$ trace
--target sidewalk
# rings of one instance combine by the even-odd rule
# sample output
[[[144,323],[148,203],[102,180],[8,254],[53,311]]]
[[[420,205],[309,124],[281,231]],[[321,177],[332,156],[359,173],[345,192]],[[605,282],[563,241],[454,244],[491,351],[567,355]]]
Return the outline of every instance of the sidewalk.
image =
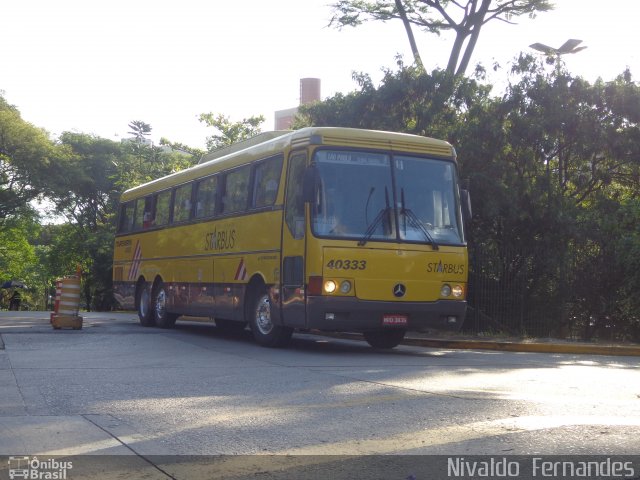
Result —
[[[519,352],[578,354],[627,356],[640,356],[640,345],[617,345],[567,341],[552,339],[546,341],[521,339],[508,341],[487,339],[454,339],[432,338],[420,338],[410,336],[404,339],[403,344],[427,347],[459,349],[474,349]]]
[[[640,344],[634,344],[619,345],[608,343],[601,343],[583,342],[555,339],[534,339],[514,338],[507,340],[493,337],[472,337],[461,335],[451,335],[437,334],[431,335],[418,332],[409,332],[401,344],[431,348],[485,350],[532,353],[584,354],[589,355],[630,356],[640,356]],[[331,336],[353,340],[365,340],[360,334],[350,333],[328,334],[323,331],[322,335]]]

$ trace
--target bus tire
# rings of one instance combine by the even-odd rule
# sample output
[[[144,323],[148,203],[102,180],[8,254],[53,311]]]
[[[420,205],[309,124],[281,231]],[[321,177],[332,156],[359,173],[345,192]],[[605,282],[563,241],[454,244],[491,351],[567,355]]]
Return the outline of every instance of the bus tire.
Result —
[[[391,349],[397,346],[403,340],[407,330],[401,329],[391,329],[389,330],[382,330],[368,331],[364,332],[365,339],[371,347],[379,349]]]
[[[248,318],[252,333],[257,343],[265,347],[278,348],[286,346],[289,342],[293,332],[292,328],[273,324],[271,317],[271,303],[266,287],[262,286],[255,290],[253,294],[249,296]]]
[[[137,298],[136,301],[139,320],[141,325],[147,327],[155,326],[155,320],[151,306],[151,289],[149,283],[143,281],[138,285],[136,293]]]
[[[171,328],[175,325],[178,315],[167,311],[167,303],[168,295],[163,282],[160,279],[154,286],[152,296],[152,309],[155,325],[161,328]]]

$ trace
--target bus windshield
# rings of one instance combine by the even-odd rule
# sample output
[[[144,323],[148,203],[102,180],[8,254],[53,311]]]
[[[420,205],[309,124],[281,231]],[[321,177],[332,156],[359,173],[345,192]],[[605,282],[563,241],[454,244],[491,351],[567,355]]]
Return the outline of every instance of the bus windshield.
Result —
[[[431,244],[436,249],[439,244],[458,245],[465,243],[456,198],[456,174],[453,162],[406,155],[393,155],[372,152],[345,150],[320,150],[315,153],[314,160],[319,173],[318,184],[311,210],[313,234],[317,236],[358,240],[361,246],[370,241],[390,241]]]

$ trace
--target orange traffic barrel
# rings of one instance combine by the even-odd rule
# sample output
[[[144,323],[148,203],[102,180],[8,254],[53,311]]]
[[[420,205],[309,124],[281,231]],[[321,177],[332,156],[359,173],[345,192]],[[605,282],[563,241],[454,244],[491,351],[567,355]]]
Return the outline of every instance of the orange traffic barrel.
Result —
[[[58,311],[61,293],[62,285],[62,279],[57,279],[56,282],[56,292],[54,304],[54,312],[57,313]]]
[[[61,315],[74,316],[78,315],[80,300],[80,280],[78,276],[69,276],[62,279],[60,291],[60,300],[59,300],[56,312]]]

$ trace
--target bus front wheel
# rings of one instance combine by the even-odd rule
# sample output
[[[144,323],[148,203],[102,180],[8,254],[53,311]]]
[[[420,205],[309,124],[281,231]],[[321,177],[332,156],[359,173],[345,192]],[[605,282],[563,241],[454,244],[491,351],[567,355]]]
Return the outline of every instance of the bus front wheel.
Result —
[[[160,281],[154,286],[152,298],[152,308],[154,320],[156,325],[161,328],[171,328],[175,325],[178,315],[167,311],[167,307],[168,295],[163,282]]]
[[[371,347],[381,349],[390,349],[396,347],[403,340],[407,330],[401,329],[394,329],[392,330],[380,330],[363,332],[365,339]]]
[[[282,326],[274,324],[271,317],[271,302],[265,287],[256,290],[251,297],[249,307],[249,321],[254,338],[260,345],[268,347],[283,347],[287,345],[291,337],[293,332],[292,328]]]

